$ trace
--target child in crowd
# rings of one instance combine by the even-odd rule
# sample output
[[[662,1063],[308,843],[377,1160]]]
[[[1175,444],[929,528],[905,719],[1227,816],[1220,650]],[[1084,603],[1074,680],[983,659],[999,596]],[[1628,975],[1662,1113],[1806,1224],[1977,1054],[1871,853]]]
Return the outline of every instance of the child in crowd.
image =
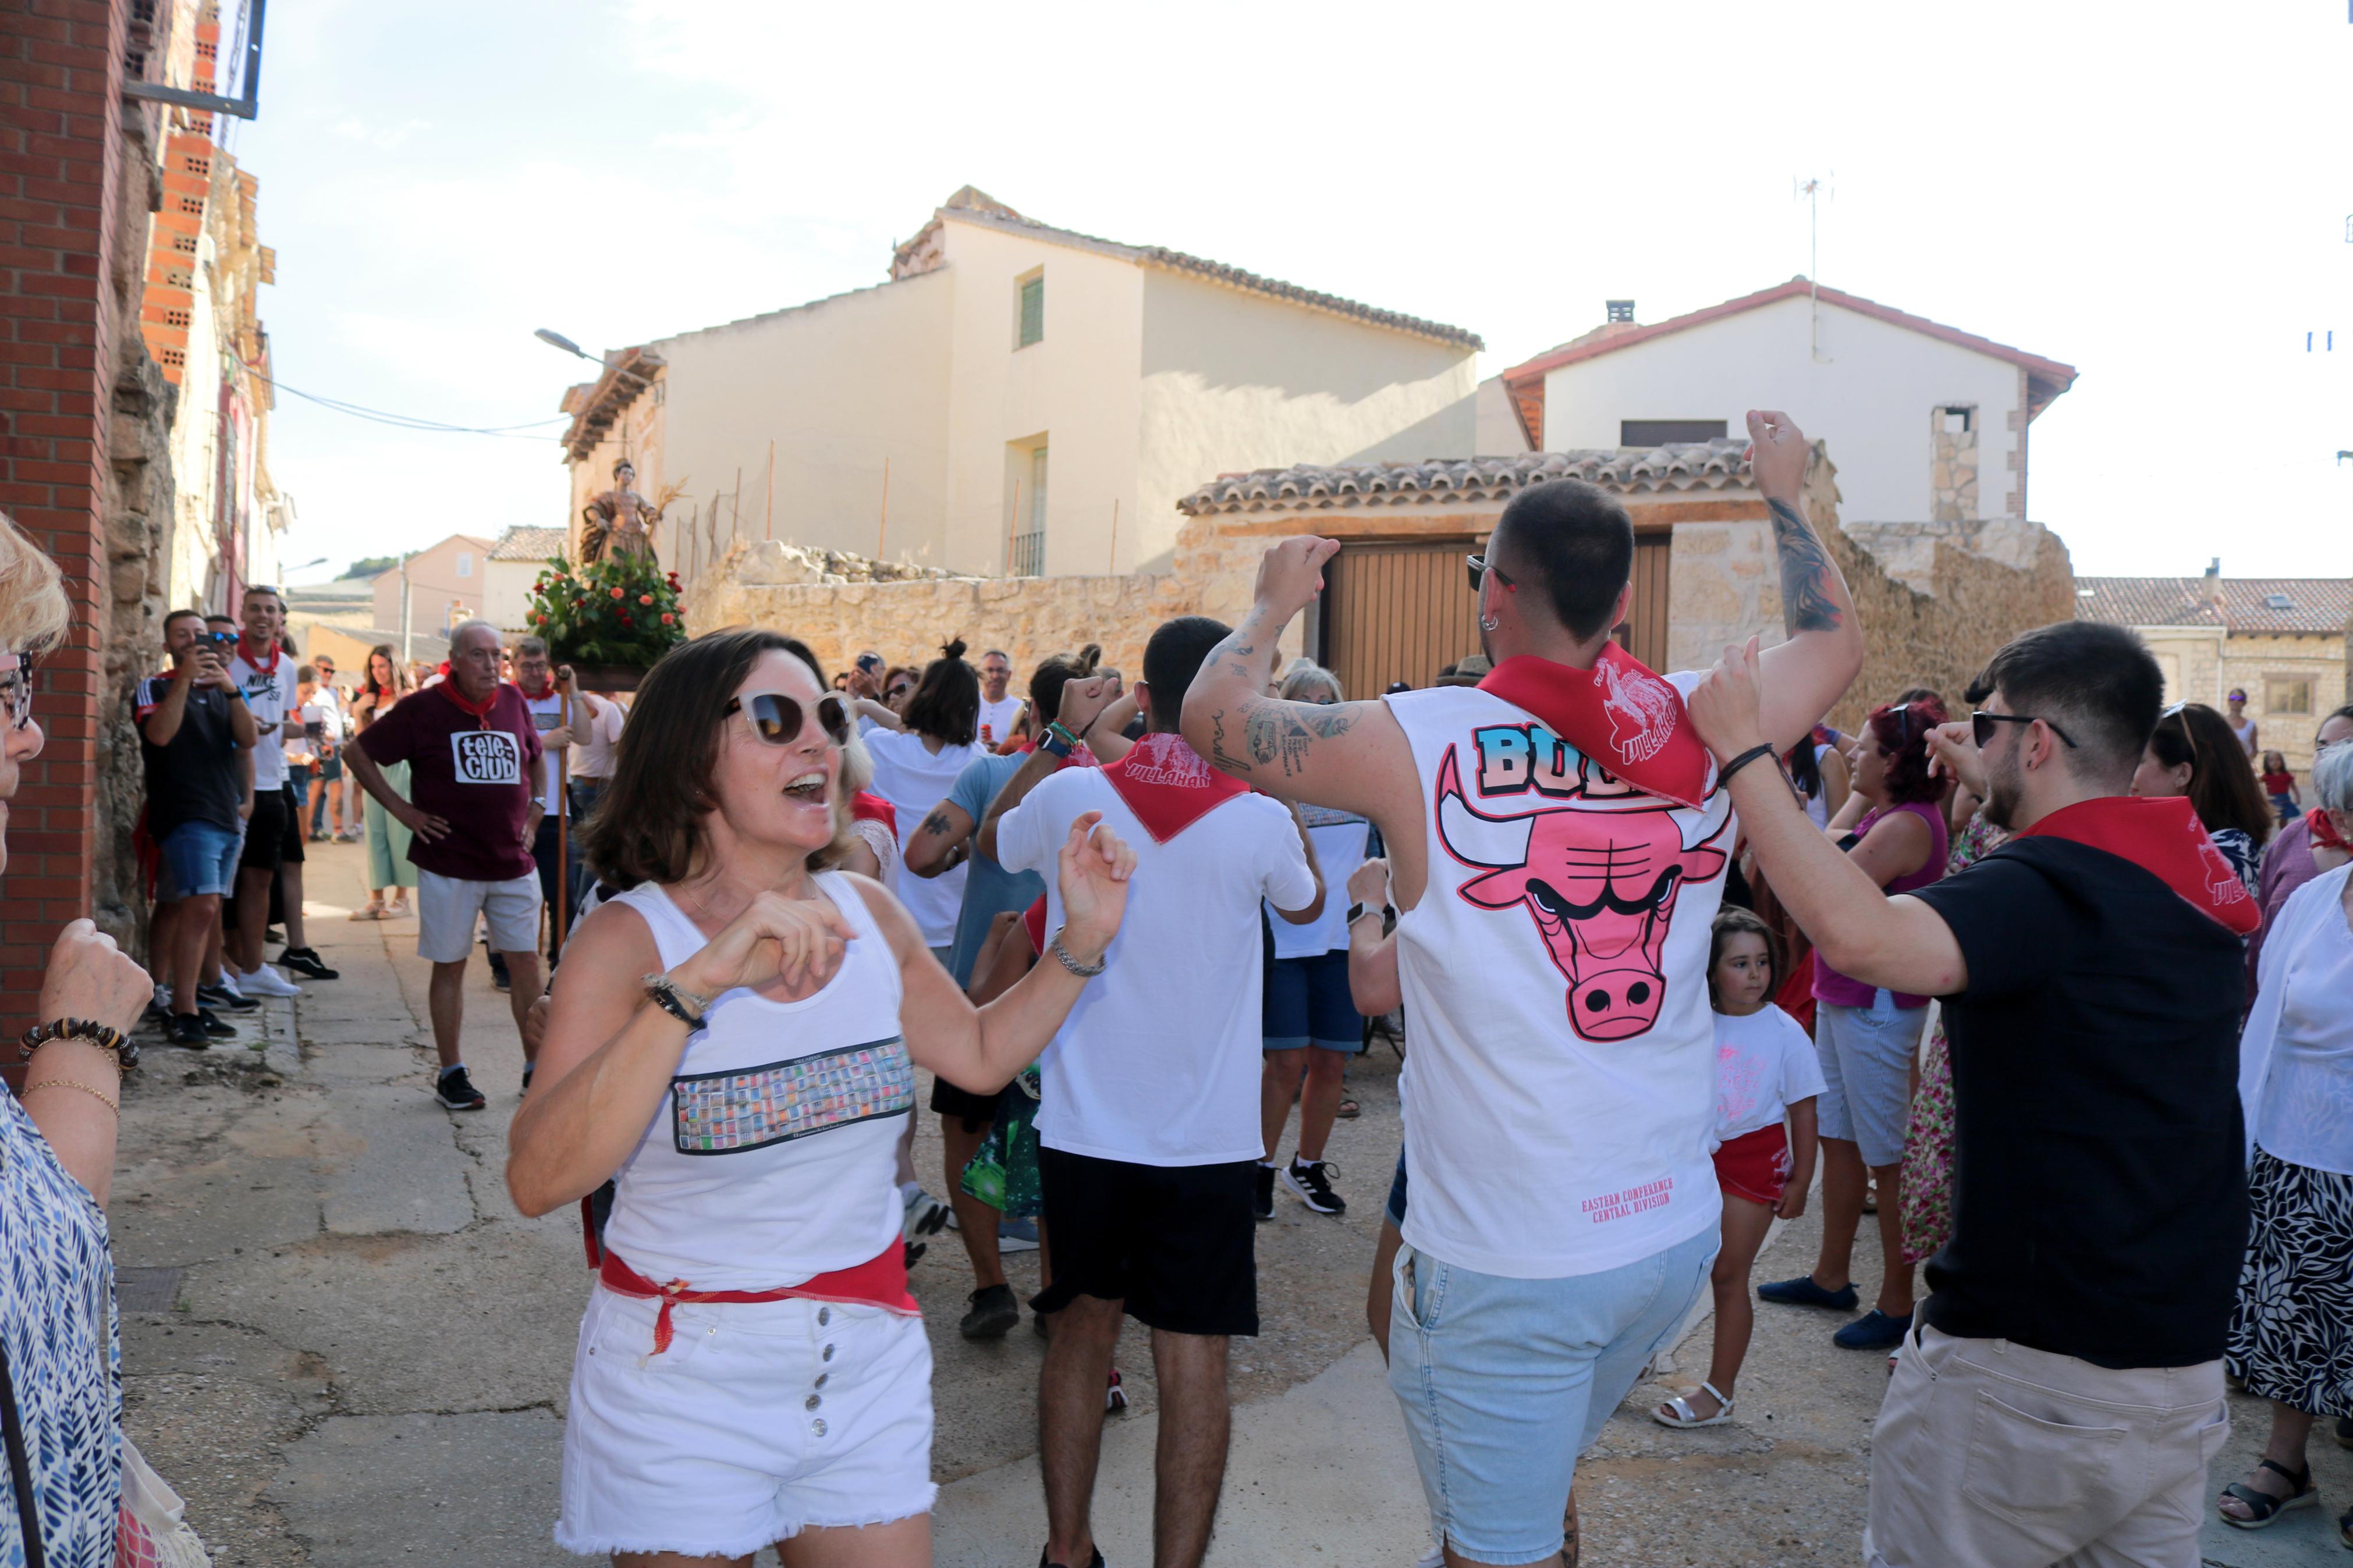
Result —
[[[2264,751],[2262,760],[2261,784],[2283,826],[2302,815],[2300,792],[2294,775],[2280,751]]]
[[[1750,910],[1727,906],[1713,922],[1708,975],[1717,1047],[1718,1121],[1715,1163],[1723,1195],[1722,1246],[1711,1275],[1716,1325],[1709,1376],[1694,1394],[1668,1399],[1651,1413],[1661,1425],[1681,1429],[1712,1426],[1731,1419],[1736,1384],[1753,1331],[1750,1269],[1775,1215],[1792,1220],[1803,1214],[1817,1152],[1816,1097],[1826,1089],[1814,1043],[1787,1013],[1770,1002],[1780,982],[1778,945],[1769,928]]]

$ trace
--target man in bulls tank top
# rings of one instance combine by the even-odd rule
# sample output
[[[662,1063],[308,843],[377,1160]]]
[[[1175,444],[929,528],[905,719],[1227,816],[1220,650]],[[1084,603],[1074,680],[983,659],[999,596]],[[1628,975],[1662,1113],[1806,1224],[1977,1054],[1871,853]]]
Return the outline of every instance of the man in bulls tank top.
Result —
[[[1266,698],[1281,632],[1317,595],[1335,540],[1290,538],[1267,552],[1250,614],[1203,666],[1184,703],[1183,732],[1218,767],[1276,798],[1356,812],[1377,825],[1391,858],[1401,987],[1413,1037],[1401,1084],[1413,1194],[1396,1261],[1389,1368],[1449,1564],[1558,1563],[1574,1464],[1708,1281],[1721,1206],[1709,1156],[1716,1061],[1704,967],[1737,825],[1683,703],[1699,675],[1656,676],[1610,639],[1631,601],[1632,524],[1624,505],[1590,484],[1566,479],[1529,487],[1511,500],[1470,570],[1490,672],[1477,683],[1326,707]],[[1750,412],[1754,481],[1770,510],[1787,637],[1763,655],[1761,733],[1778,750],[1804,737],[1860,670],[1863,647],[1848,591],[1802,510],[1810,445],[1785,414]]]

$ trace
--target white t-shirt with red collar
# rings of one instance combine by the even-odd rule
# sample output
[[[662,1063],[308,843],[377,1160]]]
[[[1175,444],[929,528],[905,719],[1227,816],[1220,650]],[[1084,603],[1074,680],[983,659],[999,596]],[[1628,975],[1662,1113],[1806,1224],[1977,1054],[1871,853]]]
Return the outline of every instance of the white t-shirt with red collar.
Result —
[[[227,664],[230,676],[242,691],[259,731],[254,755],[256,791],[280,790],[288,780],[288,762],[282,724],[287,718],[298,715],[298,662],[282,648],[259,667],[248,658],[242,642]]]
[[[1123,925],[1105,953],[1107,969],[1087,985],[1041,1059],[1044,1091],[1035,1124],[1044,1147],[1107,1160],[1174,1167],[1256,1160],[1263,1149],[1259,1110],[1262,1058],[1261,900],[1294,910],[1311,903],[1316,886],[1288,809],[1270,797],[1246,793],[1218,804],[1164,843],[1154,839],[1099,768],[1068,767],[1043,781],[997,824],[997,858],[1008,871],[1035,870],[1047,880],[1049,936],[1064,923],[1056,858],[1076,816],[1093,810],[1137,855]]]
[[[1424,802],[1428,887],[1396,926],[1401,986],[1414,1040],[1401,1076],[1408,1159],[1414,1181],[1404,1240],[1441,1261],[1504,1278],[1549,1279],[1600,1272],[1649,1258],[1719,1224],[1722,1200],[1710,1159],[1716,1122],[1716,1035],[1704,970],[1736,828],[1727,795],[1716,790],[1694,811],[1615,782],[1525,710],[1479,688],[1435,688],[1386,699],[1410,745]],[[1683,694],[1700,679],[1687,672],[1665,678]]]

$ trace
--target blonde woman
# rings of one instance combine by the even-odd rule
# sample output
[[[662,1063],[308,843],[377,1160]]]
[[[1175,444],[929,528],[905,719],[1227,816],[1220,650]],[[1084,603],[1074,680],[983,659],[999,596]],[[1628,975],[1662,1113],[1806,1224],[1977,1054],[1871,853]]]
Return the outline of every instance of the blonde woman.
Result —
[[[407,858],[411,831],[362,790],[370,894],[368,903],[349,917],[356,921],[406,918],[411,912],[406,893],[417,886],[417,869]],[[354,692],[351,704],[357,732],[363,732],[415,689],[408,673],[395,658],[390,644],[378,644],[369,651],[364,680]],[[385,764],[382,770],[396,790],[406,795],[408,784],[407,763]]]

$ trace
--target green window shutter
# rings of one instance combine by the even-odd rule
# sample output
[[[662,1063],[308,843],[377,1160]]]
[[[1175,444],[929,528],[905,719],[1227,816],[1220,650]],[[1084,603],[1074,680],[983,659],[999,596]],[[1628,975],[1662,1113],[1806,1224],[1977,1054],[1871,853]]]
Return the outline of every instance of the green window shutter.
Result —
[[[1018,346],[1025,347],[1041,341],[1043,334],[1043,279],[1042,275],[1024,280],[1019,287],[1019,318]]]

